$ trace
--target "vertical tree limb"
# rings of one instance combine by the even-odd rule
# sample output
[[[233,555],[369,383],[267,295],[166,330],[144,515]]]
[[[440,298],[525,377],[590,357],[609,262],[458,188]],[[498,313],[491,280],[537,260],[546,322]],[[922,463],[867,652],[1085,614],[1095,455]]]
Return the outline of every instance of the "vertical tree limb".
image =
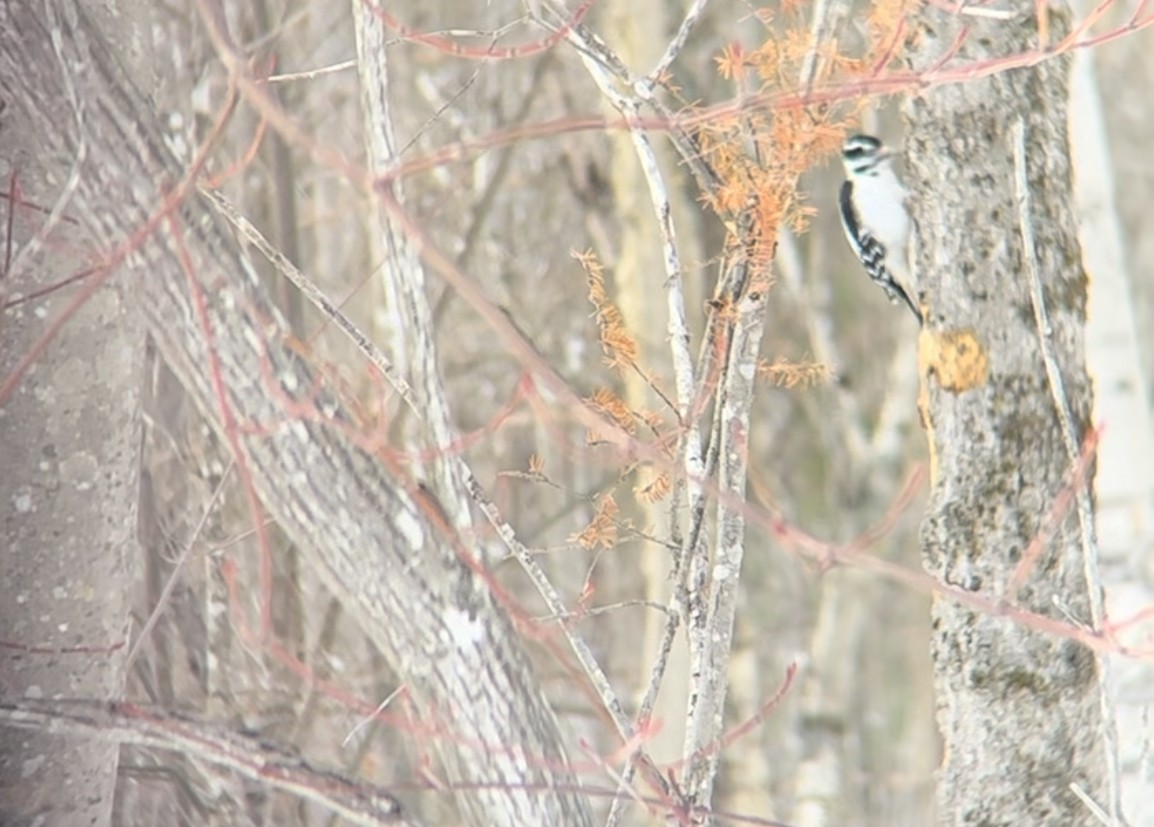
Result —
[[[922,532],[925,568],[943,583],[997,598],[1015,599],[1017,609],[1045,616],[1070,616],[1090,623],[1092,602],[1083,567],[1083,547],[1078,531],[1056,531],[1020,590],[1011,587],[1026,549],[1044,531],[1050,506],[1070,482],[1069,436],[1055,407],[1038,336],[1046,336],[1069,400],[1073,439],[1080,445],[1090,427],[1091,388],[1084,364],[1086,285],[1075,229],[1066,125],[1069,59],[1058,58],[1032,68],[1006,72],[965,84],[936,88],[906,104],[908,161],[918,232],[917,265],[926,288],[929,312],[919,343],[923,384],[922,403],[931,450],[932,494]],[[1100,713],[1100,676],[1093,653],[1073,640],[1055,637],[939,599],[935,602],[933,648],[939,723],[947,754],[939,779],[939,807],[943,825],[1067,825],[1086,821],[1086,810],[1069,786],[1074,783],[1101,801],[1104,760]],[[1008,21],[969,20],[968,36],[958,37],[963,21],[939,10],[930,19],[913,59],[927,66],[959,42],[958,59],[975,60],[1022,53],[1039,33],[1031,13]],[[1012,124],[1020,118],[1026,127],[1026,177],[1031,196],[1022,219],[1033,229],[1034,249],[1017,229],[1021,204],[1016,194]],[[1027,269],[1034,256],[1050,326],[1037,330]],[[1049,9],[1051,24],[1069,23]]]

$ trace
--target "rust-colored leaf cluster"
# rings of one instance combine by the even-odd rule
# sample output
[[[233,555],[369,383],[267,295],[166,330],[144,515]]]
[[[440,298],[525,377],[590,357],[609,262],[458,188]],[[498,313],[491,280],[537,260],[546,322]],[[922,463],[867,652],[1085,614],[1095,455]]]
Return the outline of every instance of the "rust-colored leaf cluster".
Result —
[[[574,252],[573,255],[586,271],[590,302],[593,304],[606,364],[613,369],[620,370],[637,366],[639,349],[635,340],[625,328],[620,311],[608,296],[604,282],[604,268],[591,251],[582,253]]]
[[[652,504],[662,500],[668,495],[672,488],[672,476],[667,472],[655,472],[651,469],[645,469],[640,472],[642,479],[633,489],[633,493],[638,500],[647,504]]]
[[[799,197],[798,178],[819,160],[836,151],[844,137],[844,128],[814,118],[808,111],[796,110],[775,113],[772,117],[763,113],[751,113],[743,118],[735,116],[704,125],[698,138],[721,181],[711,200],[711,205],[726,221],[728,227],[740,226],[731,219],[740,214],[752,217],[752,221],[740,223],[747,228],[743,244],[756,269],[766,270],[774,254],[778,229],[783,224],[796,231],[803,231],[814,213]],[[751,139],[756,151],[751,154],[742,147]]]
[[[900,53],[902,45],[910,35],[905,22],[912,4],[911,0],[874,0],[873,6],[867,18],[869,34],[867,41],[871,46],[867,60],[872,66],[879,68],[892,62]]]
[[[636,432],[636,422],[632,412],[624,402],[610,390],[605,388],[601,388],[596,390],[588,400],[591,406],[598,411],[610,417],[624,430],[631,435]]]
[[[612,548],[618,541],[618,525],[616,520],[619,508],[612,494],[605,494],[599,500],[597,510],[589,524],[582,531],[570,538],[586,549],[591,550],[599,546],[606,549]]]
[[[732,42],[724,46],[721,54],[715,60],[719,74],[726,80],[735,80],[740,78],[744,72],[746,57],[740,43]]]

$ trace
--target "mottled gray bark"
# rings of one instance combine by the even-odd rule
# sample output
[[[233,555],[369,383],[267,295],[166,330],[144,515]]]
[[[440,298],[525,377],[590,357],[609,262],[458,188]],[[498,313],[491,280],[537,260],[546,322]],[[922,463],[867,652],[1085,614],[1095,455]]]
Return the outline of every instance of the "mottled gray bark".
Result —
[[[935,601],[933,644],[939,723],[947,754],[939,775],[940,821],[950,825],[1068,825],[1092,823],[1090,813],[1069,788],[1075,783],[1104,805],[1099,673],[1093,653],[1073,640],[1015,622],[1016,612],[1091,623],[1090,595],[1084,572],[1084,552],[1093,533],[1092,514],[1080,525],[1074,506],[1052,516],[1054,501],[1066,488],[1075,453],[1090,424],[1092,390],[1084,365],[1086,285],[1076,233],[1066,126],[1069,60],[1055,59],[1034,68],[1002,72],[982,80],[940,87],[907,101],[907,161],[919,225],[917,262],[924,287],[927,327],[919,342],[923,377],[922,407],[931,447],[932,495],[922,533],[925,566],[944,586],[989,599],[985,608],[942,595]],[[965,18],[969,30],[958,60],[981,60],[1020,54],[1035,43],[1039,27],[1031,6],[1018,5],[1023,14],[1011,22]],[[929,65],[952,45],[963,18],[938,12],[918,45],[917,65]],[[1037,560],[1023,564],[1021,584],[1011,586],[1032,540],[1057,528]],[[1058,369],[1047,376],[1045,353]]]
[[[590,818],[567,764],[553,715],[539,689],[512,621],[496,603],[487,581],[467,564],[471,554],[445,525],[438,504],[358,442],[354,420],[328,382],[314,373],[284,333],[285,328],[227,230],[190,186],[179,184],[185,174],[166,151],[151,114],[118,71],[74,2],[60,0],[45,5],[59,21],[65,64],[56,59],[42,7],[15,10],[0,28],[0,69],[6,97],[34,118],[46,151],[73,158],[82,139],[93,162],[78,181],[75,212],[107,243],[151,229],[130,258],[144,273],[131,284],[162,353],[237,454],[241,479],[249,479],[265,506],[406,682],[414,710],[428,728],[424,741],[439,753],[465,819],[476,824],[587,824]],[[43,116],[37,101],[64,98],[70,84],[88,107],[83,131]]]
[[[139,558],[135,529],[140,440],[139,404],[145,339],[143,324],[129,298],[128,280],[105,284],[80,303],[92,280],[42,296],[33,296],[92,266],[81,253],[87,240],[71,221],[81,209],[71,197],[70,174],[89,174],[95,158],[78,153],[62,156],[46,152],[39,131],[44,119],[77,130],[77,114],[67,94],[38,97],[39,121],[10,104],[0,117],[0,169],[5,191],[19,198],[3,201],[3,221],[11,215],[13,232],[0,246],[13,256],[11,271],[0,273],[0,385],[0,636],[0,686],[8,699],[120,699],[124,688],[130,606],[138,580]],[[7,824],[110,824],[120,749],[115,740],[0,728],[0,820]],[[117,18],[117,45],[140,85],[150,86],[146,7],[113,2],[100,12]],[[4,54],[0,100],[12,103],[10,78],[29,69]],[[17,33],[19,13],[8,4],[0,5],[0,29]],[[60,73],[60,57],[48,52],[39,71]],[[55,216],[33,209],[32,204],[59,211]]]

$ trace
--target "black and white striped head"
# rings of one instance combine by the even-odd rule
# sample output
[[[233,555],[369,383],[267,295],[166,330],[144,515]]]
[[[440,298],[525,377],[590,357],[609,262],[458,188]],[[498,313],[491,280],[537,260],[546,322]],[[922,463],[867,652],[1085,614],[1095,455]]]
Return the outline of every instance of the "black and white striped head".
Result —
[[[864,175],[875,175],[880,167],[884,165],[891,157],[891,152],[877,137],[861,134],[857,134],[848,138],[843,146],[842,155],[843,164],[847,175],[852,178]]]

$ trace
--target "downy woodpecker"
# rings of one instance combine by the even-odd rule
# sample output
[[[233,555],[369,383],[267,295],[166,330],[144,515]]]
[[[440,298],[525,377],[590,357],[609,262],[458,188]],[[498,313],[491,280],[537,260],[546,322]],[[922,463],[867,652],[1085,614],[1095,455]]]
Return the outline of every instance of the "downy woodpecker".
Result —
[[[918,303],[918,296],[907,258],[907,245],[912,222],[905,206],[907,192],[894,172],[892,152],[875,137],[859,134],[848,138],[843,147],[842,157],[847,179],[841,187],[839,201],[842,223],[847,239],[872,280],[882,288],[893,302],[903,301],[921,323],[923,319]]]

